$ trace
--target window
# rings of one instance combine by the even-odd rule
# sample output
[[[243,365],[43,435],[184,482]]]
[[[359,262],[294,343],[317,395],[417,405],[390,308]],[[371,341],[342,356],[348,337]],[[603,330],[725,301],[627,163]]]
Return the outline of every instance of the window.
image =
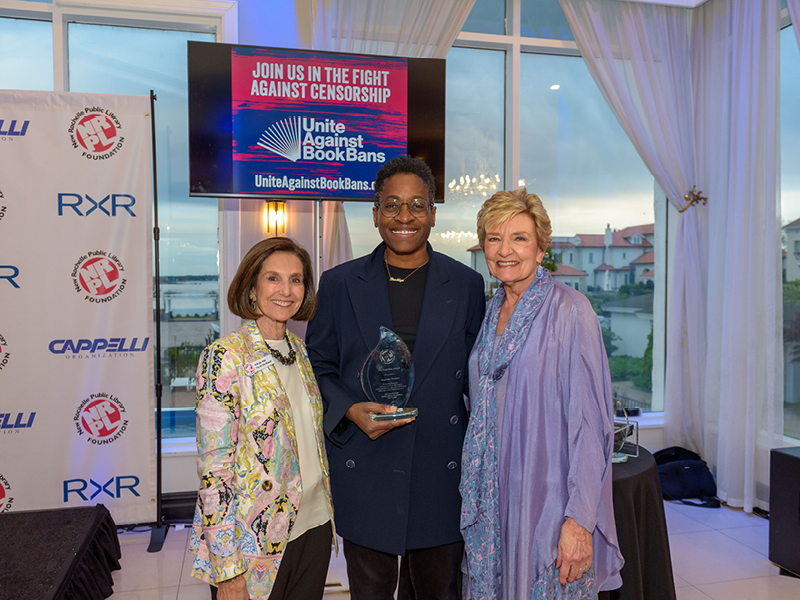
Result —
[[[652,275],[635,284],[627,254],[634,260],[655,250],[654,182],[652,177],[599,91],[581,57],[523,53],[520,60],[520,107],[520,177],[542,200],[551,217],[556,242],[562,244],[578,236],[583,246],[591,249],[583,269],[586,273],[586,292],[601,319],[612,378],[612,389],[623,406],[661,411],[660,400],[653,402],[653,334],[656,323],[663,329],[663,316],[654,315],[655,286]],[[546,12],[550,2],[522,2],[523,15],[528,6]],[[554,1],[553,14],[561,10]]]
[[[791,253],[784,251],[783,318],[784,385],[784,434],[796,440],[800,439],[800,174],[794,166],[800,161],[800,116],[794,108],[800,100],[800,52],[792,26],[781,30],[781,67],[780,71],[781,81],[781,204],[784,240],[784,249],[791,249]]]
[[[521,5],[521,36],[558,40],[574,40],[565,16],[557,0],[538,0],[528,1],[522,0]]]
[[[4,18],[0,18],[0,88],[48,91],[53,90],[53,30],[51,22]]]
[[[470,249],[477,245],[476,224],[477,213],[483,201],[503,186],[504,154],[504,52],[454,48],[447,55],[446,106],[446,173],[445,203],[437,206],[436,224],[431,233],[430,242],[434,248],[468,265],[472,262]],[[381,240],[372,220],[372,203],[346,202],[345,207],[355,258],[370,253]]]
[[[497,34],[505,34],[505,22],[506,0],[476,0],[474,5],[462,29],[463,31],[470,32]]]
[[[571,251],[569,254],[569,261],[571,265],[573,262],[573,254]]]

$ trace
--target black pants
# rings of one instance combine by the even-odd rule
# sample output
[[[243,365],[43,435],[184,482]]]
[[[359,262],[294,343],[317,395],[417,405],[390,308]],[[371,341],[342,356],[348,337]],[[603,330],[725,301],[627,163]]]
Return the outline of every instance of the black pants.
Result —
[[[398,587],[398,559],[397,555],[376,551],[345,540],[343,546],[346,561],[351,600],[393,600],[395,588],[398,589],[398,600],[461,600],[461,575],[460,570],[465,545],[460,542],[429,548],[406,551],[400,562]]]
[[[269,600],[313,600],[322,598],[332,549],[332,527],[330,522],[312,529],[287,544],[280,565],[273,588],[269,596]],[[217,599],[217,588],[211,585],[211,600]]]

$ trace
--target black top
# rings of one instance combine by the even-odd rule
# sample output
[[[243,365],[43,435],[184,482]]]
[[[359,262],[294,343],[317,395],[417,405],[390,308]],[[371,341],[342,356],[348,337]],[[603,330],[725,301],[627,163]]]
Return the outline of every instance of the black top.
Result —
[[[391,266],[387,264],[387,273],[386,278],[394,332],[408,345],[409,351],[413,353],[421,312],[428,272],[428,263],[416,269],[408,269]],[[404,282],[392,281],[391,278],[403,278]]]

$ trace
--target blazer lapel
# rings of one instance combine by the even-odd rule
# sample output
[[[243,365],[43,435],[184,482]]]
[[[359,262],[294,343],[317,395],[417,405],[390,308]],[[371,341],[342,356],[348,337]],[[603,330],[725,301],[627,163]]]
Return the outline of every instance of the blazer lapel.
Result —
[[[456,286],[451,283],[451,275],[445,264],[432,249],[429,244],[428,248],[430,259],[429,268],[419,325],[413,353],[415,386],[423,381],[450,334],[458,300]]]
[[[387,287],[383,269],[384,265],[383,259],[385,246],[382,242],[375,250],[366,262],[361,270],[347,279],[346,284],[351,303],[360,333],[367,348],[371,351],[378,343],[380,326],[392,328],[393,324],[389,303]]]
[[[274,392],[273,403],[277,411],[286,416],[291,416],[291,409],[286,392],[278,376],[274,365],[270,364],[269,366],[252,374],[254,397],[258,394],[258,385],[262,385]],[[265,345],[256,345],[255,340],[258,330],[255,321],[246,321],[247,333],[244,337],[245,341],[244,368],[249,364],[253,364],[257,361],[271,356]]]

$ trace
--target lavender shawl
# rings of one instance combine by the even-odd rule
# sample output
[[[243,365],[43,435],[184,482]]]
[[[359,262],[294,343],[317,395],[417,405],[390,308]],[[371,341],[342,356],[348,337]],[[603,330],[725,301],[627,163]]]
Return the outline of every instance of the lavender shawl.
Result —
[[[465,542],[468,597],[484,600],[529,598],[538,577],[555,561],[561,525],[567,515],[593,533],[593,562],[597,590],[613,589],[622,584],[619,574],[623,561],[618,548],[611,493],[612,409],[610,377],[599,324],[588,300],[574,289],[555,281],[546,273],[536,278],[520,300],[500,340],[494,366],[491,362],[491,346],[504,294],[501,288],[487,307],[487,313],[470,360],[471,414],[463,452],[461,490],[463,498],[461,528]],[[497,442],[494,385],[499,378],[508,376],[501,443]]]

